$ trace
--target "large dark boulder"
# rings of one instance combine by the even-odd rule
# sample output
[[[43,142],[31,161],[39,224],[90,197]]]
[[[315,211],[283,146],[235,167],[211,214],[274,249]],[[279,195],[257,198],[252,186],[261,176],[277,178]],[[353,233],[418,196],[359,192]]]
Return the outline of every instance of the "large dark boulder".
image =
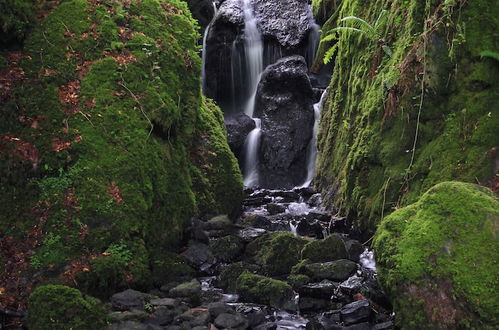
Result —
[[[306,150],[312,136],[314,119],[313,104],[313,92],[307,73],[307,68],[304,58],[300,56],[289,56],[281,59],[274,64],[267,67],[263,74],[257,90],[255,109],[255,117],[261,118],[262,132],[260,163],[260,186],[265,187],[281,187],[288,188],[302,184],[306,176]]]
[[[254,121],[250,117],[243,113],[239,113],[225,118],[225,123],[227,131],[229,145],[235,156],[239,159],[243,152],[244,144],[246,139],[248,135],[256,126]]]

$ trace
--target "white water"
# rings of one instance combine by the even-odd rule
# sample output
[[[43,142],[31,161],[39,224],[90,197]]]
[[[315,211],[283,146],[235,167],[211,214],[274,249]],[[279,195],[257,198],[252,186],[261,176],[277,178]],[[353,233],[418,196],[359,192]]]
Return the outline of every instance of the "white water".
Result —
[[[306,56],[307,64],[309,68],[311,68],[313,64],[320,41],[321,36],[320,33],[320,26],[315,23],[311,26],[311,28],[307,49]]]
[[[290,228],[290,229],[292,233],[294,236],[298,236],[297,229],[297,223],[293,222],[295,221],[291,221],[289,222]]]
[[[258,153],[259,145],[261,134],[261,121],[257,118],[253,118],[255,122],[256,126],[249,134],[246,139],[244,147],[246,157],[244,164],[244,185],[247,187],[254,187],[258,185]]]
[[[249,97],[246,103],[244,112],[249,116],[253,118],[255,99],[257,88],[263,69],[263,44],[260,31],[258,30],[256,18],[253,15],[251,0],[243,0],[243,8],[245,24],[244,30],[245,48],[245,53],[249,93]]]
[[[311,210],[311,208],[305,203],[301,203],[293,202],[288,205],[288,206],[285,212],[288,214],[295,216],[301,216],[309,214]]]
[[[206,73],[205,69],[206,63],[206,47],[207,39],[211,26],[214,21],[217,14],[217,8],[215,2],[212,3],[214,10],[213,18],[206,28],[204,32],[203,38],[202,53],[202,70],[201,74],[202,78],[202,87],[203,93],[206,89]]]
[[[315,173],[316,162],[317,152],[317,137],[318,131],[321,112],[324,100],[327,94],[328,90],[327,88],[323,93],[319,102],[314,105],[314,120],[313,133],[312,138],[307,148],[307,177],[304,183],[301,187],[309,187],[314,177]]]
[[[366,248],[362,254],[360,256],[360,263],[363,267],[371,270],[376,271],[376,264],[374,256],[374,253],[371,249],[371,251]]]

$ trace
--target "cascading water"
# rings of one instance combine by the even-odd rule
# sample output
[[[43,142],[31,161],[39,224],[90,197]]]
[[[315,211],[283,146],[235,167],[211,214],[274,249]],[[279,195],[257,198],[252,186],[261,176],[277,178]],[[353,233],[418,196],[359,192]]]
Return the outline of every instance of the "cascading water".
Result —
[[[313,133],[312,138],[308,146],[307,151],[307,177],[304,184],[300,187],[308,187],[311,183],[314,177],[315,171],[317,152],[317,137],[321,112],[324,100],[327,94],[328,90],[327,88],[322,94],[319,102],[314,105],[314,120]]]
[[[206,64],[206,49],[207,39],[209,32],[210,28],[216,17],[217,13],[217,7],[215,2],[212,3],[214,11],[213,17],[211,21],[206,28],[204,32],[203,38],[202,53],[202,70],[201,74],[202,82],[202,87],[203,93],[206,89],[206,72],[205,68]]]
[[[259,143],[261,135],[261,122],[259,118],[254,118],[256,128],[251,131],[246,139],[244,147],[246,156],[244,164],[244,185],[248,187],[255,187],[258,183],[258,155]]]
[[[312,67],[320,41],[320,26],[314,23],[311,27],[311,32],[310,30],[308,45],[305,56],[307,64],[309,69]]]
[[[257,20],[254,16],[252,7],[251,0],[243,0],[243,8],[245,24],[244,27],[244,39],[245,53],[248,83],[249,95],[244,111],[248,116],[253,117],[255,99],[257,88],[263,69],[263,43],[260,31],[258,29],[257,24]]]

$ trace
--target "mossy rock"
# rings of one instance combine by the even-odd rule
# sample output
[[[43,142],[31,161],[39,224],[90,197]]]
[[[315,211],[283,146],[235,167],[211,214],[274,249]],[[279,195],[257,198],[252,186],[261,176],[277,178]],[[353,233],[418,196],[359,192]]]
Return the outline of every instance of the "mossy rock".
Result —
[[[30,329],[37,330],[56,330],[79,329],[83,330],[88,329],[105,329],[106,325],[106,315],[104,309],[98,300],[89,296],[84,296],[81,292],[76,289],[60,285],[46,285],[37,287],[31,294],[29,298],[28,315],[28,324]]]
[[[212,102],[203,98],[200,89],[200,65],[197,26],[184,2],[173,0],[143,0],[126,3],[115,0],[105,3],[81,0],[72,0],[63,2],[33,29],[26,41],[20,65],[24,75],[0,107],[0,231],[21,240],[39,223],[43,234],[31,260],[34,270],[53,265],[59,268],[85,255],[99,255],[110,246],[122,242],[129,246],[138,238],[142,239],[146,257],[137,261],[137,265],[148,265],[157,260],[166,252],[177,248],[191,217],[197,213],[229,214],[237,208],[242,196],[242,178],[236,160],[228,146],[221,110]],[[103,268],[116,269],[114,263]]]
[[[256,263],[262,266],[265,273],[272,276],[277,275],[289,274],[292,268],[300,259],[300,253],[303,247],[307,242],[305,239],[295,236],[291,233],[268,233],[259,237],[247,245],[246,253],[255,260]]]
[[[375,250],[380,281],[392,300],[397,321],[401,327],[409,329],[473,328],[480,329],[493,329],[499,320],[499,304],[497,297],[499,271],[496,262],[499,245],[496,235],[499,222],[499,203],[495,195],[486,189],[477,185],[457,182],[446,182],[437,185],[426,192],[419,201],[395,212],[382,221],[377,231],[373,244]]]
[[[183,258],[178,254],[171,252],[166,252],[152,261],[152,281],[154,285],[159,286],[172,282],[184,282],[195,276],[195,270],[187,264]]]
[[[223,262],[230,262],[236,260],[240,258],[245,248],[243,240],[237,236],[229,235],[211,241],[210,246],[213,252],[213,255],[219,260]]]
[[[287,277],[287,282],[291,285],[294,290],[297,290],[311,281],[310,277],[306,275],[302,274],[292,274]]]
[[[255,303],[268,304],[274,307],[282,307],[293,298],[293,291],[291,286],[285,282],[259,275],[245,272],[238,277],[236,284],[236,292],[240,295],[242,300]]]
[[[345,243],[341,237],[337,234],[332,234],[325,238],[326,239],[312,241],[306,244],[301,251],[301,255],[303,259],[308,259],[312,262],[321,262],[332,261],[340,259],[344,259],[348,258],[348,253],[346,248]]]
[[[247,272],[253,273],[259,271],[258,266],[240,261],[240,262],[231,263],[225,266],[221,269],[220,274],[217,281],[217,286],[223,289],[229,293],[235,293],[237,288],[236,287],[236,282],[238,278],[242,273]]]

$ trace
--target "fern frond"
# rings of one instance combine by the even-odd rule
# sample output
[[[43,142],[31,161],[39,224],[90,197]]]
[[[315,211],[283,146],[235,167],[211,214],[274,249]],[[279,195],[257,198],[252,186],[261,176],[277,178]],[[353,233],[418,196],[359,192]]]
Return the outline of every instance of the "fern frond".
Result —
[[[356,23],[359,28],[362,26],[366,27],[368,30],[372,30],[374,29],[373,26],[364,20],[355,16],[348,16],[341,19],[340,22],[351,22]]]
[[[337,27],[333,29],[332,28],[331,32],[342,31],[355,31],[364,34],[366,34],[367,33],[363,30],[357,28],[351,27]]]
[[[382,10],[379,15],[374,25],[375,28],[378,28],[382,23],[382,18],[383,20],[386,16],[387,10]]]
[[[336,33],[331,33],[329,34],[323,38],[322,37],[321,42],[326,42],[330,41],[337,40],[337,36]]]
[[[488,50],[485,50],[481,52],[480,55],[483,59],[483,57],[488,57],[496,60],[499,61],[499,53],[497,52],[492,51]]]
[[[339,44],[335,44],[325,53],[324,58],[323,60],[324,64],[328,64],[331,60],[336,52],[338,45]]]

